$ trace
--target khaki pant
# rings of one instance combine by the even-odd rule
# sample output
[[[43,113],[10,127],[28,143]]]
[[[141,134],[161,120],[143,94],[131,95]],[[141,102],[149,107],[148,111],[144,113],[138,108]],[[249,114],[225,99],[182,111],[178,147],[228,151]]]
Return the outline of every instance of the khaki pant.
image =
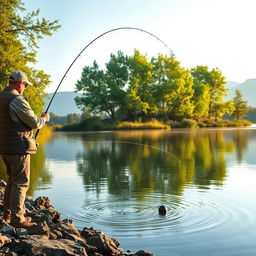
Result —
[[[4,214],[11,214],[11,222],[14,223],[21,222],[25,221],[24,217],[25,211],[25,206],[24,202],[25,202],[26,193],[29,187],[30,173],[30,155],[2,155],[2,158],[6,166],[7,170],[8,178],[7,185],[5,191],[3,203],[4,209]]]

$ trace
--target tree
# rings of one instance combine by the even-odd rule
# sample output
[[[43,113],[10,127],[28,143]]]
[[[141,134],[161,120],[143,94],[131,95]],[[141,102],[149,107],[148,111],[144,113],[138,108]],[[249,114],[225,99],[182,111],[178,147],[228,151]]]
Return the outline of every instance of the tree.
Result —
[[[26,10],[21,0],[4,0],[0,2],[0,10],[1,8],[0,17],[0,91],[7,85],[9,76],[12,71],[20,69],[27,73],[34,86],[27,89],[24,95],[29,99],[33,98],[33,102],[31,99],[31,106],[38,115],[41,112],[44,104],[43,98],[45,95],[45,89],[49,82],[49,75],[45,74],[42,70],[33,69],[30,64],[36,62],[36,51],[38,47],[37,42],[45,36],[49,36],[60,27],[57,20],[49,21],[44,18],[40,19],[38,17],[40,12],[39,9],[30,13],[28,13],[22,16],[18,13],[24,13]]]
[[[214,116],[216,121],[219,117],[220,118],[226,113],[230,115],[233,113],[235,106],[234,108],[234,104],[233,100],[229,100],[229,101],[222,103],[215,103],[213,106],[212,113]]]
[[[51,117],[49,122],[48,125],[51,125],[62,124],[62,125],[67,123],[67,116],[60,116],[54,113],[50,112],[50,117]]]
[[[127,60],[127,56],[124,56],[122,52],[118,52],[117,56],[112,54],[111,53],[110,60],[106,65],[106,70],[101,70],[95,60],[92,67],[87,66],[83,68],[81,79],[77,81],[76,86],[76,92],[82,92],[82,96],[75,98],[76,103],[81,110],[86,109],[93,113],[97,113],[106,112],[110,116],[113,121],[115,121],[116,117],[115,115],[118,108],[120,108],[123,104],[125,96],[125,86],[127,82],[128,77]]]
[[[244,100],[241,92],[238,88],[235,92],[235,97],[233,98],[234,104],[234,111],[232,115],[236,120],[238,120],[244,117],[246,112],[248,111],[247,101]]]
[[[67,114],[67,123],[69,124],[74,123],[78,123],[80,121],[81,117],[81,115],[76,113],[71,113],[73,114]]]
[[[193,95],[193,88],[192,90],[193,81],[189,71],[185,69],[180,66],[180,62],[177,61],[174,56],[167,56],[159,55],[158,58],[152,58],[153,68],[153,95],[159,111],[159,114],[162,114],[173,120],[186,118],[191,116],[193,112],[193,105],[191,100]]]
[[[216,69],[211,69],[213,70],[209,71],[207,66],[198,66],[190,71],[193,77],[194,81],[194,87],[198,86],[203,88],[205,89],[201,91],[204,92],[204,90],[208,90],[209,96],[206,97],[209,97],[207,104],[208,104],[208,107],[203,108],[208,109],[208,115],[209,119],[213,114],[215,108],[216,109],[219,105],[223,103],[223,98],[226,94],[227,89],[225,87],[225,78],[222,74],[220,70]],[[214,105],[217,104],[217,106]]]
[[[141,54],[138,50],[134,50],[134,55],[129,58],[129,70],[130,74],[129,79],[129,87],[127,91],[126,98],[126,104],[130,114],[134,118],[144,116],[149,113],[154,111],[151,105],[152,101],[152,97],[149,85],[151,81],[152,77],[152,64],[148,61],[146,56]]]

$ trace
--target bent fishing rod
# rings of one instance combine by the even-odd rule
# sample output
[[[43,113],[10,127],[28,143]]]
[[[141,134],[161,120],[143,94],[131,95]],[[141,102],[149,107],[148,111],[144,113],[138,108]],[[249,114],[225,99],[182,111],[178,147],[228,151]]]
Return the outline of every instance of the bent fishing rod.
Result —
[[[134,27],[119,27],[107,31],[101,34],[95,38],[84,47],[78,54],[72,62],[64,74],[59,83],[51,99],[50,100],[45,112],[46,113],[47,113],[55,96],[63,81],[69,71],[78,58],[79,58],[84,51],[97,40],[107,34],[120,30],[136,30],[147,34],[151,36],[161,42],[170,52],[172,55],[172,51],[170,47],[163,41],[158,37],[152,33],[147,31],[146,30]],[[35,139],[36,139],[39,133],[40,129],[37,129],[36,133],[35,134]]]

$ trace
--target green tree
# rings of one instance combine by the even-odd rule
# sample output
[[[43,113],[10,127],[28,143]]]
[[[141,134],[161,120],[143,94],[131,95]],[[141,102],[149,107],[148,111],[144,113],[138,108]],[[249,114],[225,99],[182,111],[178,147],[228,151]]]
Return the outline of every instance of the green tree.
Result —
[[[130,72],[129,81],[129,85],[126,96],[126,105],[129,113],[132,118],[135,119],[139,117],[144,117],[148,114],[155,112],[152,104],[153,100],[150,88],[150,84],[152,77],[152,64],[147,60],[147,56],[141,54],[138,50],[134,50],[134,55],[129,58],[129,74]]]
[[[76,103],[81,110],[86,109],[91,112],[97,114],[102,112],[106,112],[110,116],[112,120],[116,120],[116,113],[117,109],[121,107],[124,101],[125,95],[125,86],[127,82],[128,76],[127,62],[127,58],[122,52],[118,52],[117,56],[112,54],[111,53],[110,60],[106,65],[106,70],[101,70],[95,60],[92,67],[87,66],[83,68],[81,79],[77,81],[76,86],[76,92],[82,92],[82,96],[75,98]]]
[[[235,92],[235,97],[233,98],[234,104],[234,111],[232,116],[237,120],[243,118],[248,110],[247,101],[245,101],[241,92],[238,88]]]
[[[67,123],[71,124],[72,123],[78,123],[80,121],[81,117],[81,115],[80,114],[72,113],[71,114],[67,114]]]
[[[50,117],[51,117],[49,122],[48,125],[51,125],[62,124],[62,125],[67,123],[67,116],[60,116],[54,113],[50,112]]]
[[[159,113],[173,120],[177,119],[181,119],[192,116],[193,110],[194,107],[191,100],[193,95],[193,88],[192,90],[193,81],[189,71],[185,69],[180,66],[180,62],[178,62],[174,56],[167,56],[159,55],[158,58],[152,58],[153,68],[153,95],[159,111]]]
[[[220,118],[226,113],[230,115],[232,114],[235,108],[233,100],[229,100],[229,101],[222,103],[215,103],[213,106],[212,113],[214,116],[216,121],[219,117]]]
[[[205,91],[207,89],[209,94],[208,107],[204,109],[208,109],[208,116],[209,118],[214,115],[214,109],[218,108],[220,104],[224,103],[223,102],[223,98],[226,94],[227,89],[225,87],[225,78],[222,74],[220,70],[216,69],[211,69],[213,70],[209,71],[207,66],[198,66],[190,71],[193,77],[194,81],[194,86],[206,87]],[[214,105],[217,104],[217,106]]]
[[[191,74],[193,78],[193,87],[194,93],[192,98],[193,106],[194,104],[194,109],[193,114],[194,118],[199,119],[197,118],[208,116],[209,110],[210,95],[209,91],[209,87],[205,85],[205,78],[202,77],[202,73],[197,69],[192,69]]]
[[[36,55],[38,46],[37,42],[45,36],[49,36],[60,27],[57,20],[49,21],[44,18],[40,19],[38,17],[40,13],[39,9],[30,13],[27,13],[21,0],[4,0],[0,2],[0,81],[0,91],[7,85],[9,76],[12,71],[20,69],[27,73],[34,86],[30,87],[26,91],[25,96],[29,99],[34,99],[30,101],[32,107],[37,114],[42,111],[43,105],[44,105],[43,96],[45,96],[45,89],[49,82],[49,76],[42,71],[32,68],[30,64],[36,62]]]

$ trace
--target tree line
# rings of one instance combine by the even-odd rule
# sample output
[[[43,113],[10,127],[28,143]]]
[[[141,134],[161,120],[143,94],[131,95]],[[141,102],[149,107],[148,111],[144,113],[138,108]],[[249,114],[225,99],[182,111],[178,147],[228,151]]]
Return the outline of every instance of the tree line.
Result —
[[[225,87],[225,78],[220,70],[216,68],[210,70],[207,66],[198,66],[189,70],[182,67],[180,63],[174,55],[159,55],[150,59],[138,50],[135,50],[133,56],[128,56],[119,50],[116,54],[111,54],[109,60],[104,69],[100,68],[96,61],[90,66],[85,66],[82,71],[81,77],[76,84],[76,92],[81,92],[83,96],[75,98],[76,103],[80,109],[87,110],[93,114],[106,113],[113,121],[122,120],[141,120],[145,121],[151,118],[156,118],[164,121],[169,120],[182,120],[188,118],[192,118],[196,120],[204,118],[220,118],[225,114],[233,115],[237,119],[241,119],[246,111],[247,106],[240,91],[236,91],[236,96],[234,100],[223,101],[227,91]]]

